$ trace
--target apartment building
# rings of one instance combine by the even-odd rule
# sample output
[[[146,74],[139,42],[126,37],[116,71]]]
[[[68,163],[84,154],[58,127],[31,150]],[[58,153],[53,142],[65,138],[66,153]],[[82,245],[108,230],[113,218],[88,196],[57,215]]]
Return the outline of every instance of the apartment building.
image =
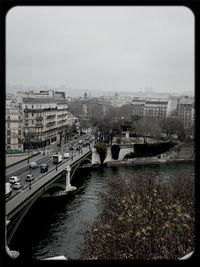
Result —
[[[161,99],[157,99],[147,98],[134,97],[132,103],[131,103],[133,107],[133,115],[137,115],[142,117],[145,116],[162,117],[166,117],[167,113],[168,105],[168,100]]]
[[[162,117],[177,116],[175,117],[179,118],[182,123],[184,128],[187,129],[191,128],[194,124],[195,112],[194,101],[194,97],[184,96],[180,97],[170,97],[167,99],[158,99],[146,98],[134,97],[132,102],[133,108],[133,115],[145,116]]]
[[[20,106],[22,111],[23,123],[24,134],[25,144],[25,148],[32,147],[32,148],[43,147],[57,140],[59,140],[60,136],[60,131],[64,131],[67,127],[72,125],[73,123],[77,122],[77,118],[76,118],[69,113],[68,108],[68,104],[65,98],[64,92],[55,92],[52,90],[48,90],[46,91],[41,91],[38,93],[30,91],[17,93],[17,102]]]
[[[145,103],[147,98],[144,98],[134,97],[132,103],[131,103],[133,107],[133,115],[137,115],[143,117],[144,115],[144,111]]]
[[[14,103],[6,100],[5,125],[6,123],[5,128],[6,129],[5,136],[5,150],[9,152],[12,151],[23,151],[23,146],[22,142],[23,138],[23,123],[22,112],[21,108]]]
[[[179,99],[178,104],[178,116],[182,123],[183,123],[183,127],[186,129],[190,129],[194,124],[195,114],[195,110],[194,97],[184,96],[183,96]]]
[[[166,117],[167,112],[168,100],[154,99],[150,99],[145,101],[144,110],[144,116],[148,116],[161,117]]]

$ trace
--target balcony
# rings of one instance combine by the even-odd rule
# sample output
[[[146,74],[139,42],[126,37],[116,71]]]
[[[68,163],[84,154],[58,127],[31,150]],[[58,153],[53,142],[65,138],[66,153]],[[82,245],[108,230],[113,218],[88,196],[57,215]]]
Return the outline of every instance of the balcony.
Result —
[[[36,122],[35,127],[43,127],[44,126],[43,123],[37,123]]]
[[[51,122],[49,122],[45,125],[48,127],[53,125],[57,122],[53,121]]]
[[[51,119],[55,118],[56,115],[54,114],[50,115],[49,115],[45,118],[49,119]]]
[[[36,117],[37,122],[38,121],[42,121],[43,119],[43,117],[39,116],[40,117]]]

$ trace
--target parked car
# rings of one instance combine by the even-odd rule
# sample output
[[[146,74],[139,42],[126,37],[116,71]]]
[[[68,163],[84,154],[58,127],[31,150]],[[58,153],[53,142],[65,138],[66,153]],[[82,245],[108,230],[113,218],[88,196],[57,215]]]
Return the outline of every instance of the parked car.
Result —
[[[87,143],[85,142],[83,142],[83,147],[86,147],[87,145]]]
[[[16,176],[11,176],[9,179],[9,183],[13,184],[20,181],[20,178]]]
[[[30,162],[29,167],[33,169],[38,167],[37,162]]]
[[[84,141],[80,139],[78,142],[80,144],[84,143],[82,142]]]
[[[33,174],[28,174],[26,178],[26,181],[30,181],[34,180],[34,178]]]
[[[10,183],[6,182],[5,186],[6,190],[6,198],[10,196],[12,193],[12,188]]]
[[[80,151],[81,147],[79,146],[75,148],[77,149],[75,150]]]
[[[40,171],[41,173],[46,172],[48,171],[49,165],[44,163],[44,165],[43,163],[40,167]]]
[[[70,154],[68,153],[64,153],[64,158],[66,159],[70,157]]]
[[[70,150],[74,150],[74,146],[70,146]]]
[[[23,184],[21,182],[17,182],[13,185],[13,189],[17,189],[16,190],[23,188]]]

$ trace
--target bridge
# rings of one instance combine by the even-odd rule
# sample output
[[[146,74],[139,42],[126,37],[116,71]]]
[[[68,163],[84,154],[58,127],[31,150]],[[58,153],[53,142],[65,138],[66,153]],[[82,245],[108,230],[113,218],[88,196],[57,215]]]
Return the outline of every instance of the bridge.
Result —
[[[92,153],[92,143],[91,146],[83,147],[80,152],[73,155],[68,159],[56,165],[54,165],[50,171],[41,175],[35,179],[31,185],[27,184],[23,189],[16,193],[13,197],[8,199],[6,203],[6,208],[5,213],[7,225],[6,233],[6,237],[7,245],[9,244],[20,223],[28,211],[37,199],[42,196],[46,192],[52,191],[49,189],[54,189],[53,195],[63,195],[68,193],[68,192],[76,189],[77,188],[71,185],[71,181],[75,172],[79,166],[85,163],[91,163]]]

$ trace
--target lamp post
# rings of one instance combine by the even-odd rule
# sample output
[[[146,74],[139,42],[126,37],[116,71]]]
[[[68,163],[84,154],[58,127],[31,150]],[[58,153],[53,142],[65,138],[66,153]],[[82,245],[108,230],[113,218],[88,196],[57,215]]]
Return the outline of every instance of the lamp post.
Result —
[[[28,164],[29,162],[29,150],[30,142],[29,144],[30,141],[28,139]]]

